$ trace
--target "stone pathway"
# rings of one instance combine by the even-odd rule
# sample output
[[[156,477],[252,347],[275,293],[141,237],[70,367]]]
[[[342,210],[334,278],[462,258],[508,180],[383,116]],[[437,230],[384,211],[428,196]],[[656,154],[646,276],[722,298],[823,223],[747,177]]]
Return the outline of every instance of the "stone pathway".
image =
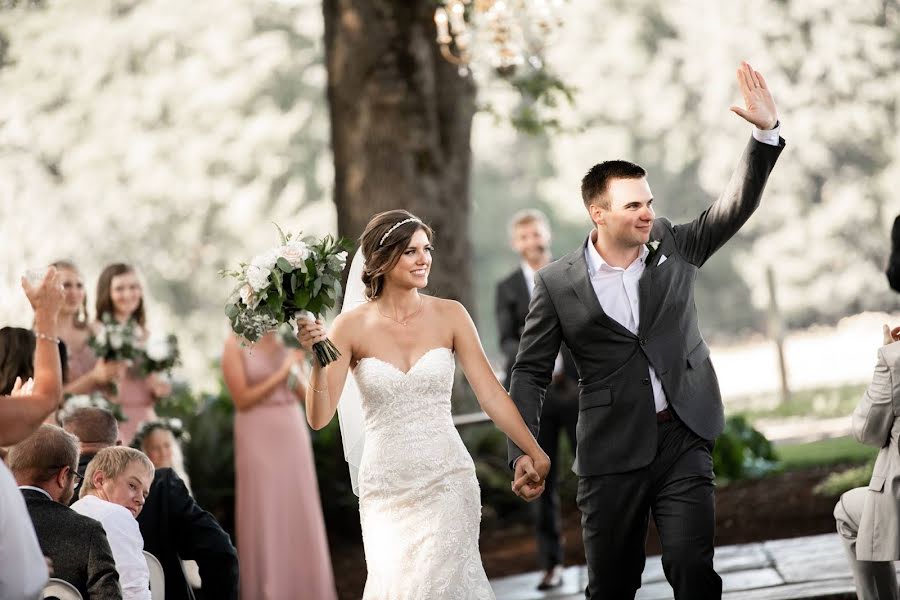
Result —
[[[715,565],[723,580],[723,600],[794,600],[818,598],[855,598],[853,581],[841,542],[835,533],[814,536],[716,548]],[[576,600],[584,597],[583,592],[586,581],[586,567],[576,566],[566,569],[563,587],[552,592],[538,592],[535,588],[540,574],[534,573],[503,578],[491,582],[498,600]],[[643,577],[643,584],[635,600],[670,600],[674,595],[664,576],[660,556],[648,557]]]

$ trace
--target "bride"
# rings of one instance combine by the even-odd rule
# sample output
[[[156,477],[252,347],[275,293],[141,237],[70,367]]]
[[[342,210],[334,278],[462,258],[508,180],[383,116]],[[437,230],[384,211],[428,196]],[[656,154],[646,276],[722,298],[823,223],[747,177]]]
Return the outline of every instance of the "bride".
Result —
[[[460,303],[418,293],[426,286],[432,261],[431,228],[406,210],[393,210],[376,215],[367,225],[351,272],[342,312],[327,335],[341,352],[341,358],[324,368],[314,362],[306,397],[307,419],[316,430],[328,424],[338,409],[354,490],[358,495],[368,575],[364,600],[441,599],[494,599],[481,562],[478,546],[481,509],[480,492],[473,463],[454,426],[450,411],[456,358],[460,364],[484,411],[526,454],[527,484],[538,494],[549,469],[549,462],[491,369],[470,316]],[[301,321],[298,338],[306,350],[327,337],[322,321]]]

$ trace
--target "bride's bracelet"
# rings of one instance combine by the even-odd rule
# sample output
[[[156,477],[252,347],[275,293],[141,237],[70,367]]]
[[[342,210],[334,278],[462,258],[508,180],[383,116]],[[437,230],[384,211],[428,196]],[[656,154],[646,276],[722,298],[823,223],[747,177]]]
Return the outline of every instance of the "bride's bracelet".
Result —
[[[317,389],[314,387],[313,386],[311,382],[310,383],[310,387],[314,392],[319,393],[327,392],[328,390],[327,386],[323,389]]]
[[[60,339],[58,337],[52,336],[36,331],[34,331],[33,334],[37,340],[41,340],[41,339],[52,342],[58,345],[60,343]]]

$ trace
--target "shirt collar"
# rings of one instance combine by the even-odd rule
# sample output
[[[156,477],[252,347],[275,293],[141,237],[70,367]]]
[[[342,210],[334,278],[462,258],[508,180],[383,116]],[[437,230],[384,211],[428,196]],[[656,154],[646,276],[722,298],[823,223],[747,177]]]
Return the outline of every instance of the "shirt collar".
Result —
[[[590,234],[586,242],[586,249],[585,251],[589,275],[592,276],[601,271],[622,271],[626,269],[610,266],[599,253],[595,246],[597,231],[595,228]],[[649,253],[649,249],[646,244],[642,244],[640,253],[638,259],[644,261]]]
[[[33,486],[24,485],[19,487],[19,489],[24,491],[25,490],[37,491],[45,495],[48,499],[53,500],[52,496],[45,490],[41,488]]]
[[[535,270],[531,268],[529,264],[525,261],[521,261],[521,269],[527,281],[533,281],[535,273]]]

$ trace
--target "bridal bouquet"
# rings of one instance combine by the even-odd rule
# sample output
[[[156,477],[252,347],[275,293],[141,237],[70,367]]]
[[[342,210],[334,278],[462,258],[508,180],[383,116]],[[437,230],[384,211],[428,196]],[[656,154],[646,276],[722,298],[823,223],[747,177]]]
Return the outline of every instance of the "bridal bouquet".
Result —
[[[235,278],[238,283],[225,309],[234,332],[251,342],[255,342],[265,334],[298,317],[321,316],[326,309],[333,308],[342,290],[340,280],[352,242],[343,238],[336,239],[329,235],[319,239],[287,235],[276,225],[280,238],[280,244],[255,257],[248,263],[242,263],[237,271],[221,271],[220,275]],[[324,366],[341,356],[334,344],[327,339],[314,345],[313,350],[320,364]]]
[[[70,395],[64,401],[58,417],[59,421],[62,422],[78,409],[83,408],[98,408],[111,412],[118,422],[123,422],[127,420],[122,411],[120,405],[109,401],[102,395],[98,393],[78,395]]]
[[[180,353],[176,336],[170,334],[165,336],[155,336],[151,335],[144,346],[139,367],[141,374],[146,376],[152,373],[169,372],[176,366],[180,364]]]

